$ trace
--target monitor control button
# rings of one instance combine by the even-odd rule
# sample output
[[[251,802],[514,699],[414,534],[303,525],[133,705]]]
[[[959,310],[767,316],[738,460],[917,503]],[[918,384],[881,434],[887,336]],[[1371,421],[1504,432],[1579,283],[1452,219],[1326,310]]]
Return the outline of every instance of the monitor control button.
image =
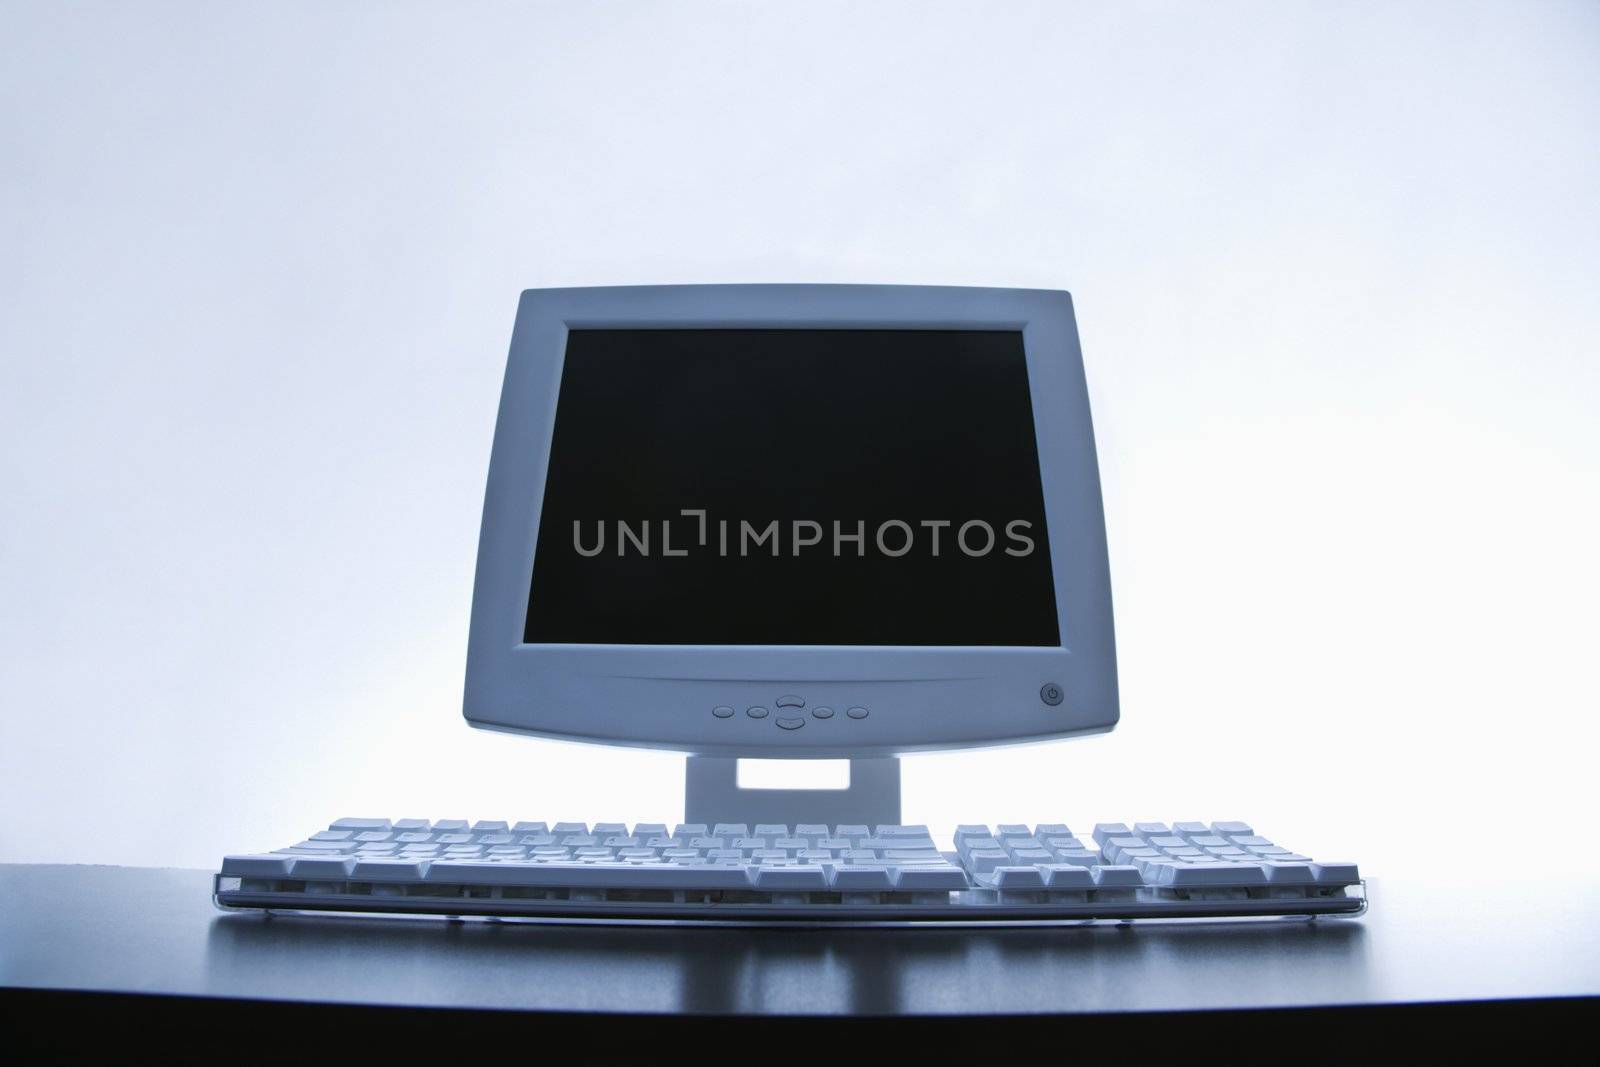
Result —
[[[760,706],[753,706],[746,709],[746,713],[750,718],[757,719],[761,719],[767,717],[769,713],[767,708]]]
[[[734,709],[729,706],[717,706],[712,709],[712,714],[719,719],[724,719],[732,717],[735,713]]]
[[[821,719],[830,719],[835,713],[833,708],[825,706],[818,706],[811,711],[814,718]]]
[[[1040,689],[1040,698],[1046,705],[1057,706],[1061,704],[1064,698],[1064,692],[1061,686],[1055,683],[1047,683]]]
[[[775,702],[776,706],[782,708],[800,708],[805,706],[805,700],[798,695],[780,695]]]
[[[869,713],[868,709],[859,706],[849,708],[846,713],[849,718],[854,719],[864,719],[868,717]]]
[[[785,730],[796,730],[802,727],[806,724],[806,720],[802,717],[781,717],[776,720],[776,724],[781,728]]]

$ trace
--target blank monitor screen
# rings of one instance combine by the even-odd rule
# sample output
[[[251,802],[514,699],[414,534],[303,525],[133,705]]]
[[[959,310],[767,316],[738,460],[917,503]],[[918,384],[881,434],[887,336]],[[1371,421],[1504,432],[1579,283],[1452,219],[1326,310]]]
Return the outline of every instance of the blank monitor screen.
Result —
[[[525,643],[826,646],[1060,646],[1060,640],[1023,337],[1019,331],[820,329],[575,329],[568,334],[524,631]]]

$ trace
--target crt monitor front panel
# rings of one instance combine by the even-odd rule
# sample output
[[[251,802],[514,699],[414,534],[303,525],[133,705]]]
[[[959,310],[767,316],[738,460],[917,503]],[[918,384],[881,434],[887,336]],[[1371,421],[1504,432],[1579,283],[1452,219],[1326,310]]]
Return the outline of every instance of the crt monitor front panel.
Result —
[[[524,295],[507,372],[486,499],[470,642],[466,714],[475,725],[571,738],[720,754],[871,755],[1104,731],[1116,721],[1114,656],[1097,472],[1069,299],[1059,292],[878,287],[741,286],[532,291]],[[837,713],[788,732],[744,712],[794,694]]]

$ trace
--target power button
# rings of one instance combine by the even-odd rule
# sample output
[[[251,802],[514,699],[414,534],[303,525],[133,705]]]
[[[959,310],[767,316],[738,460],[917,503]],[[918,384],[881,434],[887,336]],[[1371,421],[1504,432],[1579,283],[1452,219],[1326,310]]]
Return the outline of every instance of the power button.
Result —
[[[1040,698],[1046,705],[1053,706],[1060,705],[1064,698],[1064,692],[1061,686],[1055,683],[1047,683],[1040,689]]]

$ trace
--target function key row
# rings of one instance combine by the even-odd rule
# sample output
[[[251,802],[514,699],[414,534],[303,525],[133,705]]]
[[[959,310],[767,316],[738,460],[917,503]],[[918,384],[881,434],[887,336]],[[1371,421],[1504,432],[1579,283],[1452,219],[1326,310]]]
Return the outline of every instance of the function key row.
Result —
[[[1189,838],[1196,836],[1213,836],[1254,835],[1254,831],[1247,823],[1235,821],[1219,821],[1208,824],[1201,822],[1175,822],[1171,824],[1156,822],[1136,822],[1131,827],[1122,823],[1096,823],[1093,834],[1094,839],[1103,846],[1107,839],[1133,837],[1149,838],[1153,836]]]

